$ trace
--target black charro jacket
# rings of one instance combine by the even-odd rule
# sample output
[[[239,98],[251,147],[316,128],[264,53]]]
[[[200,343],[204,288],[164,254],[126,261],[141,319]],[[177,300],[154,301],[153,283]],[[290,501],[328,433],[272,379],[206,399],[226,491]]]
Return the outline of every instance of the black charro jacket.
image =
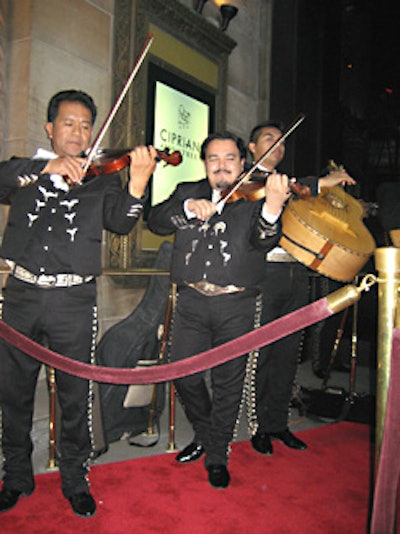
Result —
[[[127,234],[135,225],[143,210],[143,199],[134,199],[122,185],[119,175],[100,176],[88,182],[82,186],[72,187],[65,191],[65,184],[60,189],[61,177],[57,179],[46,174],[40,175],[41,170],[46,166],[47,160],[20,158],[13,158],[0,164],[0,200],[11,204],[8,221],[0,251],[1,258],[10,260],[36,274],[74,273],[83,276],[101,274],[101,246],[103,229],[120,234]]]
[[[242,287],[255,287],[264,275],[264,261],[265,253],[277,244],[281,236],[281,227],[280,220],[274,224],[268,223],[261,215],[263,200],[252,202],[241,200],[226,204],[221,214],[214,214],[206,224],[186,217],[183,206],[186,199],[211,199],[212,191],[207,178],[197,182],[180,183],[170,198],[151,209],[147,220],[148,228],[156,234],[165,235],[175,233],[174,248],[171,271],[171,279],[178,284],[207,280],[212,283],[223,286],[231,284]]]

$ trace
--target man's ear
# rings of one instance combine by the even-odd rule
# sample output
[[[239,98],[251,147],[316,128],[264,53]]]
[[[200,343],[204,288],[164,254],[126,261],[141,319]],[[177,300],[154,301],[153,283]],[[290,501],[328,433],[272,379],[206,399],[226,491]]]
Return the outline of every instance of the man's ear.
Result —
[[[253,142],[249,142],[248,147],[248,148],[252,155],[254,155],[255,147],[255,143]]]
[[[47,134],[48,139],[50,139],[51,140],[53,136],[53,123],[49,122],[45,124],[45,130]]]

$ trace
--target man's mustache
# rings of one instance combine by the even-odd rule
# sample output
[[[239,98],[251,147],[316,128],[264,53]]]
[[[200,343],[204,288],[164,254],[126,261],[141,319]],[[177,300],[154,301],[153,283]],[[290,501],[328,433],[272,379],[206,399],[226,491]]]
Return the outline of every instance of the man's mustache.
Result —
[[[233,173],[229,170],[225,169],[219,169],[215,171],[214,172],[215,175],[222,173],[226,173],[230,174]]]

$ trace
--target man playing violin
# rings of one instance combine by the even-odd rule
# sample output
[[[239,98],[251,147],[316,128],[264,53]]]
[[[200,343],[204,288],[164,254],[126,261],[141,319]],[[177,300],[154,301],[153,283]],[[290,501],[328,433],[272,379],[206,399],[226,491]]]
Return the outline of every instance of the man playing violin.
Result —
[[[124,189],[119,175],[99,176],[83,185],[85,158],[80,156],[89,148],[97,110],[92,98],[82,91],[68,90],[53,95],[48,106],[48,120],[45,128],[53,151],[39,149],[33,158],[13,158],[0,164],[0,197],[11,204],[8,223],[1,246],[1,255],[11,267],[4,292],[3,321],[28,337],[69,358],[87,363],[93,362],[97,326],[96,313],[96,276],[101,275],[101,246],[103,229],[124,235],[132,230],[142,213],[147,183],[155,167],[156,154],[153,147],[138,147],[130,153],[129,181]],[[41,364],[1,339],[0,346],[0,397],[2,412],[2,444],[4,459],[4,474],[0,500],[0,513],[15,507],[20,497],[31,494],[35,488],[31,458],[32,449],[31,432],[35,390]],[[60,455],[59,464],[63,493],[77,515],[88,518],[96,512],[96,504],[89,491],[88,464],[92,446],[91,382],[56,370],[57,393],[61,409]]]
[[[171,273],[171,280],[177,284],[178,294],[172,337],[171,356],[173,361],[181,360],[234,339],[254,329],[258,293],[257,286],[263,278],[265,253],[277,244],[281,235],[280,215],[282,207],[290,194],[287,176],[278,174],[268,177],[265,186],[265,198],[250,203],[242,199],[228,203],[220,202],[221,196],[236,180],[243,170],[246,150],[242,140],[229,132],[209,134],[201,146],[201,157],[204,161],[207,178],[194,182],[181,183],[167,200],[151,209],[147,222],[150,230],[161,235],[175,234]],[[182,463],[197,460],[205,453],[205,464],[212,487],[227,488],[231,479],[227,467],[229,446],[239,414],[247,359],[245,355],[211,369],[211,396],[203,372],[175,380],[176,388],[194,432],[194,440],[177,455],[176,460]]]
[[[256,378],[256,405],[253,409],[257,416],[257,429],[251,440],[253,448],[259,453],[271,455],[273,451],[272,439],[278,439],[288,447],[298,450],[304,450],[308,447],[288,429],[289,408],[298,362],[302,333],[299,331],[261,349],[259,354]],[[263,278],[261,286],[263,298],[262,324],[265,324],[289,313],[309,303],[309,270],[280,247],[275,247],[266,254]],[[279,138],[283,131],[279,123],[272,121],[265,121],[254,127],[250,135],[248,147],[255,161],[259,160]],[[355,181],[343,170],[336,170],[321,178],[309,177],[299,180],[301,184],[306,185],[310,188],[311,194],[316,195],[321,187],[332,187],[339,184],[355,185]],[[283,142],[262,162],[261,173],[267,174],[275,171],[284,158],[285,147]]]

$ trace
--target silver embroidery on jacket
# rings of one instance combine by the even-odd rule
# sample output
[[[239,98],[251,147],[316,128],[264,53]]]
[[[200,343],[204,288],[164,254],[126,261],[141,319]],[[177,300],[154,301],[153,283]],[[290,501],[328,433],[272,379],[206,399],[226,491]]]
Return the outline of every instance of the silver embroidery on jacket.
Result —
[[[143,208],[142,204],[132,204],[130,207],[128,213],[127,211],[127,216],[130,217],[138,217],[141,213],[143,209]]]
[[[226,252],[225,251],[225,250],[228,246],[228,242],[226,241],[220,240],[220,252],[222,256],[223,260],[223,264],[225,267],[230,260],[231,258],[232,257],[230,253]]]
[[[38,186],[38,189],[42,195],[46,203],[48,202],[50,198],[58,198],[58,193],[53,191],[48,190],[43,186]]]
[[[38,180],[39,176],[37,174],[33,174],[29,175],[25,174],[26,175],[21,175],[17,177],[18,182],[20,187],[25,187],[34,183]]]
[[[76,227],[73,228],[65,230],[70,237],[71,242],[74,242],[75,240],[75,236],[78,230],[78,228]]]
[[[190,261],[192,254],[195,252],[199,242],[199,240],[193,239],[191,243],[191,251],[185,254],[185,264],[188,265]]]
[[[79,201],[78,199],[66,200],[68,199],[60,201],[60,206],[65,207],[69,211],[71,211],[73,207],[79,203]]]

